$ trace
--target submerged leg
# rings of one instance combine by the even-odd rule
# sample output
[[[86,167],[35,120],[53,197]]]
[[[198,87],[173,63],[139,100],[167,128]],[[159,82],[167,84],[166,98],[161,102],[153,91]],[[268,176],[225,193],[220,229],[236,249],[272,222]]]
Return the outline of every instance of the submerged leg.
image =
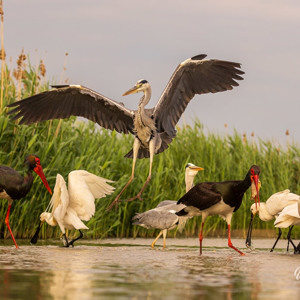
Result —
[[[69,244],[70,246],[74,247],[73,243],[78,240],[82,238],[83,236],[83,234],[80,229],[79,232],[80,234],[78,238],[77,236],[77,238],[70,241]]]
[[[132,172],[129,180],[127,183],[124,187],[119,194],[112,203],[107,209],[107,211],[111,210],[115,205],[115,209],[117,209],[117,207],[120,197],[132,181],[134,177],[134,173],[136,161],[138,153],[138,151],[140,147],[141,143],[140,142],[137,138],[135,138],[133,148],[133,159]]]
[[[235,247],[233,245],[231,241],[230,225],[229,223],[228,226],[228,246],[238,252],[239,254],[244,255],[245,255],[244,253],[239,250]]]
[[[269,251],[272,252],[273,252],[274,248],[275,250],[276,245],[282,234],[281,228],[279,228],[278,236],[271,250]]]
[[[152,168],[153,159],[155,152],[155,139],[152,139],[149,144],[150,160],[150,165],[149,174],[146,181],[144,185],[140,191],[137,195],[131,198],[127,199],[127,201],[132,201],[138,198],[138,199],[142,201],[141,195],[144,190],[150,181],[151,180]]]
[[[11,203],[9,203],[9,204],[5,220],[6,227],[7,226],[12,238],[17,249],[19,248],[16,242],[10,227],[9,222],[9,216],[11,207]]]
[[[154,241],[152,242],[151,247],[154,248],[155,244],[161,235],[162,235],[163,232],[162,229]]]

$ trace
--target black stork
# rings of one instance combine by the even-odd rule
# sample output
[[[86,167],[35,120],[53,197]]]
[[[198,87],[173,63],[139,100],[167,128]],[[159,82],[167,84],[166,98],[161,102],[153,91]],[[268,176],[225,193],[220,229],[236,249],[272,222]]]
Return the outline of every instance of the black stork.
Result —
[[[202,215],[202,222],[199,235],[200,247],[200,256],[202,253],[203,228],[205,220],[208,216],[219,215],[226,220],[228,227],[228,246],[235,250],[242,255],[245,254],[234,247],[231,241],[231,236],[230,232],[231,220],[233,212],[237,211],[241,204],[244,194],[250,186],[252,186],[251,191],[256,191],[255,201],[259,203],[259,180],[260,168],[254,164],[248,172],[244,180],[216,182],[203,182],[196,185],[180,199],[178,200],[177,204],[183,204],[187,206],[177,213],[178,216],[186,216],[190,217]]]
[[[14,242],[16,248],[19,248],[16,242],[10,227],[9,222],[9,216],[12,203],[13,200],[18,200],[26,196],[30,190],[32,186],[33,182],[33,178],[32,171],[34,171],[42,180],[48,190],[52,195],[52,192],[47,181],[43,172],[39,157],[35,155],[28,155],[25,160],[25,165],[24,176],[20,174],[12,168],[5,166],[0,166],[0,198],[8,200],[8,208],[5,220],[7,226]]]

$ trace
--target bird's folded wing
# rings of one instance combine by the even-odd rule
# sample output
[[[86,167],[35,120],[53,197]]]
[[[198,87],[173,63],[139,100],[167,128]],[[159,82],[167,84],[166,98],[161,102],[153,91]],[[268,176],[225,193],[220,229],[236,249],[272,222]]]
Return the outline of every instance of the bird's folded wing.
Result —
[[[113,182],[113,181],[97,176],[84,170],[77,170],[69,173],[68,180],[68,185],[70,200],[70,206],[75,210],[78,215],[80,219],[87,221],[94,215],[95,211],[95,199],[101,198],[112,193],[115,188],[109,185],[108,182]]]
[[[54,119],[61,119],[68,118],[71,116],[79,116],[84,117],[94,122],[107,129],[114,130],[125,133],[133,132],[133,122],[134,112],[128,109],[123,105],[100,94],[88,88],[78,85],[65,85],[63,86],[54,86],[54,89],[40,93],[22,100],[13,103],[7,106],[10,107],[16,107],[7,113],[10,114],[17,113],[12,119],[14,120],[22,117],[20,124],[29,124]]]
[[[295,203],[286,207],[285,207],[276,219],[274,223],[275,227],[278,227],[285,228],[289,226],[293,225],[294,221],[298,219],[299,221],[298,223],[300,224],[300,217],[298,209],[298,203]]]
[[[292,193],[288,190],[286,190],[276,193],[269,197],[267,201],[266,202],[266,207],[269,213],[273,215],[277,215],[279,213],[286,207],[295,203],[298,203],[299,195]]]
[[[192,206],[198,208],[199,210],[203,210],[208,208],[215,204],[216,204],[222,200],[222,195],[218,192],[214,190],[214,184],[212,183],[203,182],[198,184],[191,189],[182,197],[178,200],[177,204],[184,204],[187,206]]]
[[[215,93],[233,89],[234,86],[238,86],[237,80],[241,80],[243,79],[240,75],[244,74],[244,72],[240,70],[241,65],[238,63],[214,59],[203,59],[207,56],[203,54],[186,60],[179,65],[174,72],[161,96],[154,109],[153,115],[157,123],[158,130],[161,132],[165,131],[173,138],[176,134],[175,127],[186,107],[195,94]]]

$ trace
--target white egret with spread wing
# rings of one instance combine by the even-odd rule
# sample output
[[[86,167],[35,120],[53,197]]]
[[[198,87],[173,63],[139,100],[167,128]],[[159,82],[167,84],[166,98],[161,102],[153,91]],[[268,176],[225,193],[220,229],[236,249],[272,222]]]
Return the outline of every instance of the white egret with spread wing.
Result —
[[[75,241],[83,237],[83,235],[80,229],[89,229],[82,221],[89,221],[95,212],[95,199],[101,198],[112,193],[115,188],[109,185],[112,181],[95,175],[84,170],[77,170],[69,173],[68,178],[68,189],[64,178],[59,174],[57,174],[53,195],[49,204],[49,210],[52,209],[51,212],[44,211],[40,216],[41,223],[45,221],[52,226],[59,226],[62,232],[66,242],[66,247],[72,246]],[[74,229],[79,230],[81,236],[69,242],[65,233],[65,228],[70,230]],[[37,243],[37,235],[31,240],[31,243]]]
[[[127,134],[131,133],[135,136],[133,149],[124,156],[133,159],[132,170],[130,179],[115,199],[108,209],[117,205],[122,194],[127,187],[133,180],[136,161],[137,158],[150,158],[150,166],[147,180],[138,194],[127,200],[141,199],[141,194],[151,179],[153,156],[166,150],[176,135],[175,127],[186,107],[195,94],[215,93],[230,90],[239,85],[236,81],[244,79],[240,76],[245,73],[240,70],[240,63],[214,59],[205,59],[206,55],[202,54],[188,59],[183,62],[177,67],[156,105],[150,109],[145,108],[151,97],[151,87],[147,80],[139,80],[134,87],[127,91],[124,95],[140,92],[144,93],[139,102],[137,110],[128,109],[123,104],[110,99],[88,88],[78,85],[53,86],[52,90],[43,92],[7,106],[16,107],[7,114],[16,113],[14,120],[22,117],[19,124],[28,124],[53,119],[61,119],[73,116],[81,116],[97,123],[104,128]]]

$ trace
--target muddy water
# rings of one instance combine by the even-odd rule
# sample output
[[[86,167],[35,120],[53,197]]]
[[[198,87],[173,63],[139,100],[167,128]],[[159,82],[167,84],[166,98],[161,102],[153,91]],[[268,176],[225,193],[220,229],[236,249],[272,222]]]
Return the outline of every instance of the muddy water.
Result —
[[[160,246],[153,250],[149,247],[151,240],[137,239],[135,240],[103,240],[97,243],[93,242],[78,243],[74,248],[62,248],[57,245],[41,244],[37,246],[21,245],[18,251],[12,246],[0,245],[0,299],[133,299],[300,299],[300,281],[295,280],[294,271],[300,264],[300,256],[285,253],[286,241],[280,241],[279,250],[273,253],[268,252],[274,240],[262,240],[255,243],[257,250],[249,253],[244,247],[244,240],[232,240],[235,245],[245,251],[246,255],[241,256],[233,250],[226,247],[226,239],[208,239],[204,240],[203,256],[199,256],[197,239],[167,239],[168,249],[164,252]]]

